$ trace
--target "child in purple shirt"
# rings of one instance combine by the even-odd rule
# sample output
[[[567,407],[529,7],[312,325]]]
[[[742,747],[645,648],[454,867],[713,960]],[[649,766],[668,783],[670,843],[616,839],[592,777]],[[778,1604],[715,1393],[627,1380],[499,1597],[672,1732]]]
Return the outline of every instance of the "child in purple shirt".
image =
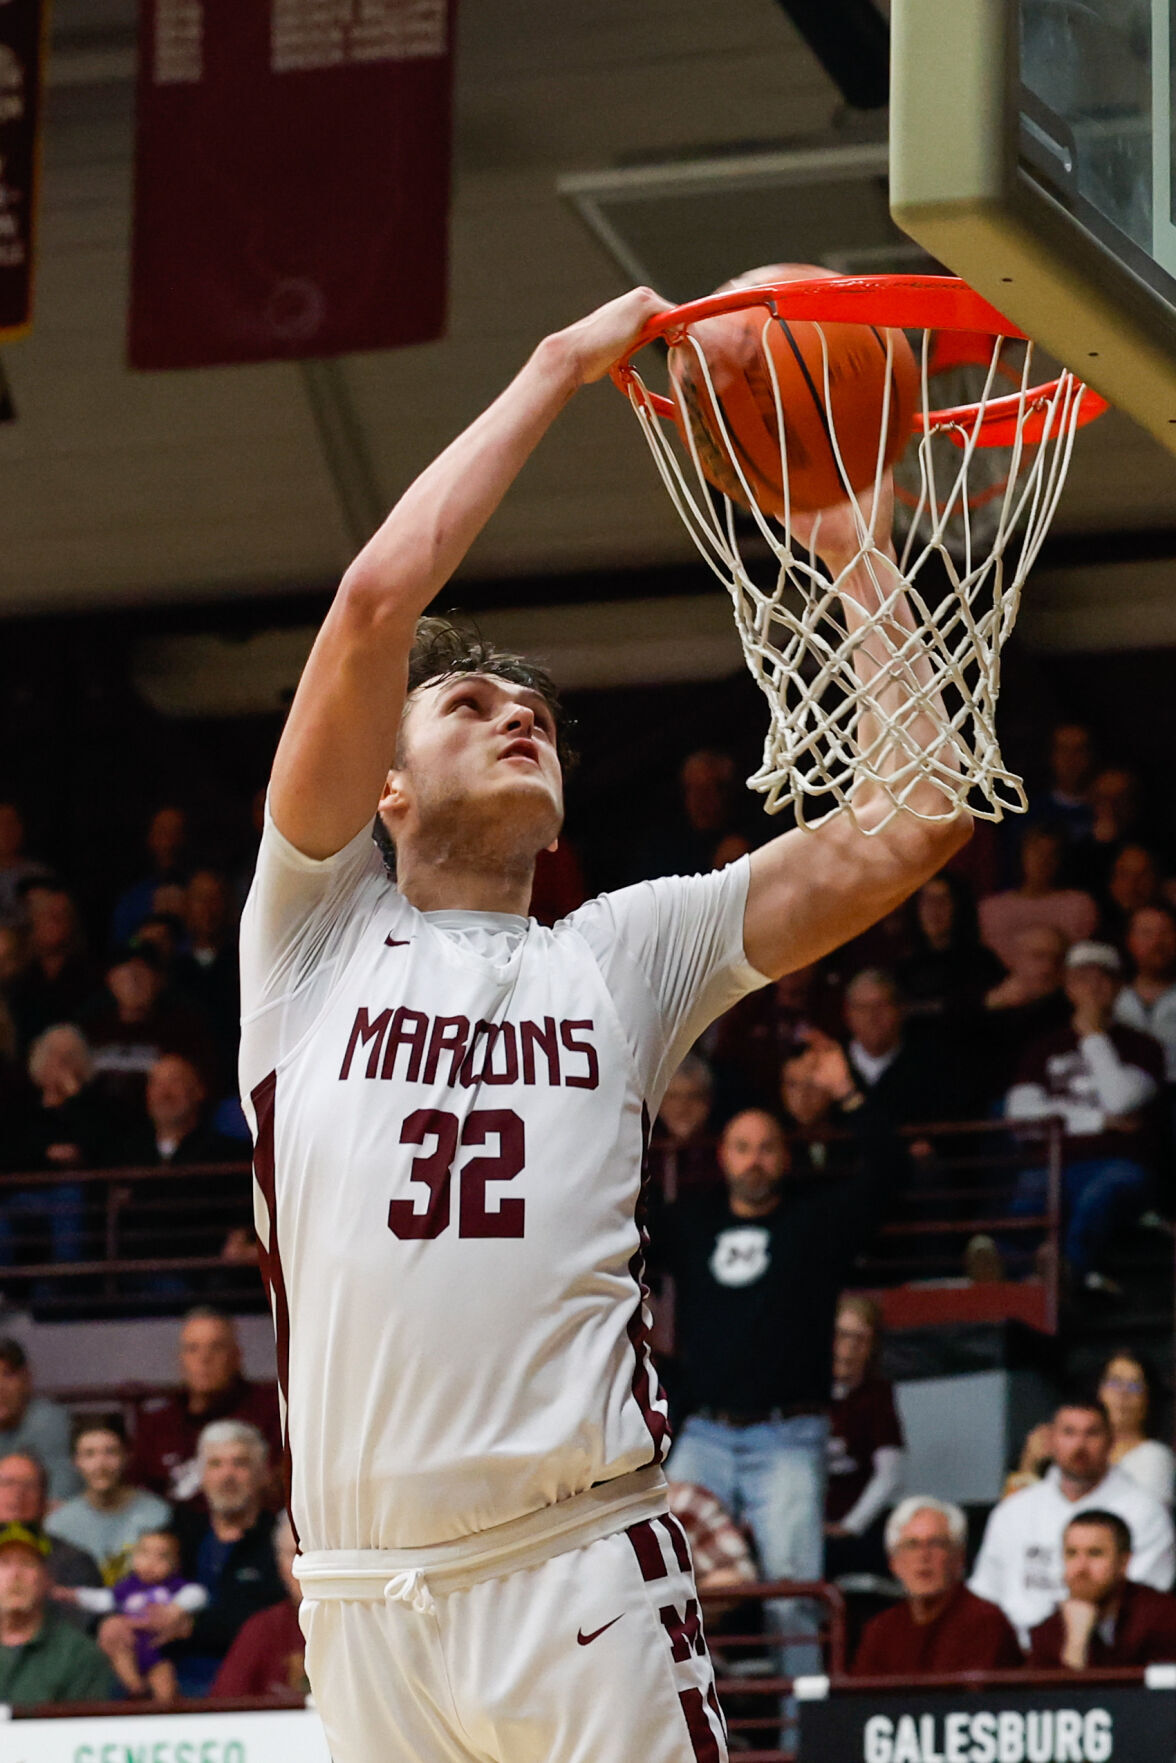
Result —
[[[179,1540],[168,1530],[144,1531],[131,1552],[131,1572],[110,1590],[80,1589],[77,1601],[89,1610],[115,1613],[129,1620],[133,1632],[129,1635],[123,1622],[103,1623],[97,1638],[122,1684],[133,1696],[148,1694],[157,1701],[172,1701],[178,1693],[176,1670],[155,1645],[150,1628],[143,1621],[145,1611],[154,1606],[174,1605],[193,1613],[208,1603],[207,1590],[179,1576]]]

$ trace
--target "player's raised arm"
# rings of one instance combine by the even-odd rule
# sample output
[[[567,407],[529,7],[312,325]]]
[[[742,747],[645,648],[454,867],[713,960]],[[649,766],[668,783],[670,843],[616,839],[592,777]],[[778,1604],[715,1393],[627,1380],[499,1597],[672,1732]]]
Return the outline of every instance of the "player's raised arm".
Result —
[[[744,929],[745,953],[755,967],[771,979],[814,961],[855,936],[899,905],[953,855],[970,837],[971,817],[964,808],[939,821],[918,816],[942,814],[947,800],[933,780],[923,776],[906,797],[911,811],[899,810],[876,832],[862,830],[891,812],[884,793],[863,779],[855,792],[853,814],[842,811],[811,832],[791,830],[753,854]],[[860,549],[852,507],[824,512],[820,517],[793,516],[793,534],[803,538],[807,519],[814,543],[835,581],[846,572],[838,587],[848,629],[863,627],[893,588],[897,569],[889,539],[894,490],[887,474],[879,507],[874,510],[870,494],[862,498],[863,517],[883,543],[882,553],[869,552],[851,569]],[[889,618],[853,653],[856,675],[887,717],[899,719],[905,702],[928,687],[932,675],[925,661],[915,658],[897,670],[890,663],[915,624],[905,597],[899,596]],[[906,757],[897,737],[880,736],[879,716],[866,711],[858,722],[857,739],[881,774],[897,769]],[[904,744],[921,746],[936,755],[943,771],[956,768],[939,719],[933,714],[917,714],[905,729]]]
[[[579,386],[602,378],[631,345],[649,318],[669,304],[640,287],[544,340],[501,396],[420,475],[346,572],[305,667],[277,751],[270,786],[270,808],[279,829],[296,848],[312,858],[324,858],[341,849],[373,817],[385,774],[393,760],[406,687],[407,665],[417,619],[448,580],[554,418]]]

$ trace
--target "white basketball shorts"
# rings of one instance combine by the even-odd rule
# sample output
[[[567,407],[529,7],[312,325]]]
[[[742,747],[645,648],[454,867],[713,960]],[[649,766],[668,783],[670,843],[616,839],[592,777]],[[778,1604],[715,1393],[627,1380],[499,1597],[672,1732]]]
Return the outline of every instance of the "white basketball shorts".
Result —
[[[334,1763],[728,1763],[725,1729],[717,1702],[685,1534],[675,1518],[663,1513],[523,1568],[496,1567],[489,1578],[461,1570],[396,1572],[380,1587],[370,1579],[327,1574],[329,1555],[307,1557],[319,1570],[303,1576],[301,1619],[307,1642],[307,1670]]]

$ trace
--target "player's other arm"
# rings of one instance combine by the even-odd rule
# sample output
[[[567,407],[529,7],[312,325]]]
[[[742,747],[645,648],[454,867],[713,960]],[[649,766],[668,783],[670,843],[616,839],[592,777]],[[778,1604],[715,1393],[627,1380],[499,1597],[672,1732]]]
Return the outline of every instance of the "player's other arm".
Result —
[[[306,664],[280,741],[270,783],[270,808],[280,832],[299,850],[316,860],[335,854],[370,821],[394,755],[416,621],[457,567],[552,421],[579,386],[601,378],[626,351],[650,317],[669,304],[642,287],[611,302],[570,327],[545,339],[501,396],[433,462],[411,486],[347,570]]]
[[[772,979],[817,960],[890,912],[942,867],[971,835],[971,816],[962,808],[943,820],[920,819],[919,814],[944,814],[948,799],[932,778],[921,778],[905,798],[914,812],[894,812],[884,791],[866,780],[857,787],[853,814],[842,811],[813,832],[790,831],[753,854],[744,929],[746,958],[761,972]],[[888,537],[882,552],[850,569],[859,547],[850,507],[824,512],[812,539],[838,586],[847,628],[860,627],[884,596],[893,592],[896,568],[888,536],[894,494],[888,477],[876,511],[869,495],[862,500],[863,516]],[[879,708],[895,718],[909,699],[929,684],[929,669],[917,657],[898,668],[888,663],[913,626],[911,610],[900,595],[887,620],[855,653],[855,670]],[[910,753],[896,740],[889,745],[878,718],[866,713],[859,724],[858,741],[870,751],[873,767],[883,775],[905,763]],[[935,715],[917,714],[905,726],[905,741],[923,746],[944,774],[956,768]]]

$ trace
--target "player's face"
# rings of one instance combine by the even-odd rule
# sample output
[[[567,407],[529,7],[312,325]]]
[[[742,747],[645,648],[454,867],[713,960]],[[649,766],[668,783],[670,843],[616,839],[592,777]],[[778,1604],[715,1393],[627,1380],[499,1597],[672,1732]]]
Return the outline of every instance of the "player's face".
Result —
[[[537,692],[490,675],[472,674],[446,678],[418,689],[406,709],[397,768],[390,773],[380,808],[395,839],[404,833],[449,845],[467,838],[490,847],[526,848],[532,858],[557,837],[563,818],[563,792],[555,721],[550,708]]]
[[[897,1545],[890,1555],[892,1569],[909,1596],[930,1599],[945,1596],[961,1578],[962,1566],[961,1550],[951,1541],[947,1518],[931,1509],[915,1513],[904,1528]]]
[[[1113,1532],[1104,1525],[1074,1525],[1068,1531],[1064,1540],[1063,1559],[1064,1577],[1070,1596],[1085,1602],[1100,1604],[1115,1592],[1126,1577],[1129,1557],[1119,1551]]]

